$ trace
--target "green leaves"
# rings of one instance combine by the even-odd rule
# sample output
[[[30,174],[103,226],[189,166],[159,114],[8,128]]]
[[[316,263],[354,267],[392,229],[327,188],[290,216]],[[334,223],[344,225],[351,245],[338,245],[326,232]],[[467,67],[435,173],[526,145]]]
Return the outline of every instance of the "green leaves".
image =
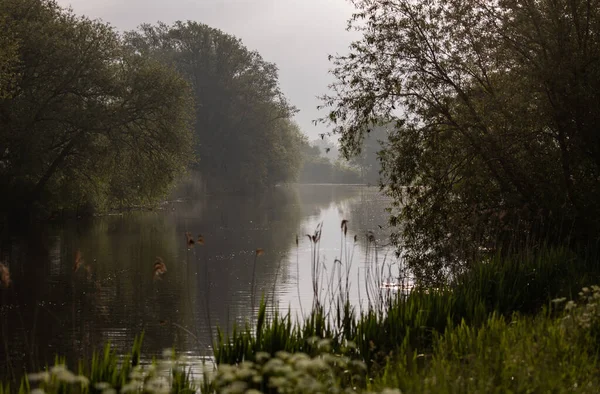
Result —
[[[191,158],[192,137],[190,133],[190,94],[186,82],[169,69],[138,53],[134,53],[123,45],[120,38],[108,25],[78,17],[47,0],[9,0],[0,4],[0,19],[12,35],[3,38],[10,41],[18,65],[13,93],[0,101],[0,181],[7,191],[3,206],[21,205],[25,209],[36,203],[47,210],[64,209],[71,210],[83,207],[102,208],[151,202],[164,195],[173,181],[184,171]]]
[[[334,132],[339,134],[343,152],[352,155],[359,154],[367,130],[380,121],[399,123],[389,137],[381,156],[386,191],[401,207],[397,221],[402,227],[396,235],[405,256],[415,267],[430,275],[445,270],[459,270],[491,246],[501,248],[516,244],[528,237],[544,238],[549,242],[584,241],[600,227],[600,211],[596,202],[600,196],[600,163],[599,134],[591,129],[600,122],[598,113],[600,80],[600,4],[596,1],[568,1],[527,3],[499,2],[390,1],[355,1],[363,21],[350,21],[351,25],[363,33],[362,39],[352,44],[350,54],[333,58],[333,94],[322,99],[329,112],[321,121],[334,127]],[[569,235],[562,231],[566,227],[574,229]]]
[[[212,190],[229,189],[237,191],[250,191],[297,179],[301,157],[299,152],[300,132],[290,118],[297,110],[289,104],[279,88],[276,64],[265,62],[259,54],[244,47],[239,39],[203,24],[189,21],[178,22],[171,26],[160,23],[155,26],[143,25],[140,30],[126,34],[128,44],[138,52],[147,54],[164,63],[173,66],[189,83],[193,91],[195,104],[195,129],[196,143],[194,150],[197,161],[195,165]]]

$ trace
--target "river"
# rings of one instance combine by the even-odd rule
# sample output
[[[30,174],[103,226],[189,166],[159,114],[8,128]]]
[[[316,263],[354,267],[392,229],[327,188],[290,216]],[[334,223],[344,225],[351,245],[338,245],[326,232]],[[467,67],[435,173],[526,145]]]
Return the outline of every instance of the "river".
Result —
[[[200,359],[211,355],[211,335],[218,326],[225,330],[252,317],[262,293],[274,305],[297,316],[310,307],[313,300],[313,242],[305,234],[313,234],[320,223],[323,229],[317,250],[321,277],[327,279],[335,267],[351,282],[350,299],[358,308],[366,299],[365,278],[377,276],[384,281],[393,281],[397,268],[392,248],[387,245],[388,232],[386,228],[388,200],[373,187],[348,185],[295,185],[278,187],[267,195],[258,197],[236,196],[209,196],[171,202],[154,211],[136,212],[83,219],[45,226],[42,230],[4,241],[0,250],[0,260],[10,265],[12,284],[7,290],[0,290],[0,355],[0,375],[6,377],[17,375],[24,367],[31,371],[52,363],[56,354],[66,357],[68,362],[87,357],[109,340],[119,353],[129,350],[136,335],[144,331],[143,354],[145,359],[161,353],[172,346],[182,354]],[[155,274],[153,267],[159,256],[168,270],[163,274]],[[328,280],[322,280],[317,288],[327,294]],[[341,221],[347,219],[347,235],[343,236]],[[193,245],[187,243],[185,232],[192,233]]]

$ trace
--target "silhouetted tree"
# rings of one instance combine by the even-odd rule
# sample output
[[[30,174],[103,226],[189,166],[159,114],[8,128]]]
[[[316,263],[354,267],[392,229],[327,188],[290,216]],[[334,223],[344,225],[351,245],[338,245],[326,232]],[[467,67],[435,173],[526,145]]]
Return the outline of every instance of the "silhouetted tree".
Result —
[[[600,213],[600,132],[600,1],[594,0],[489,1],[485,0],[465,1],[355,0],[357,11],[350,24],[363,33],[362,39],[353,43],[349,54],[333,58],[334,94],[322,98],[330,113],[322,121],[333,124],[340,138],[343,153],[350,155],[359,152],[366,129],[392,120],[396,124],[382,154],[386,193],[395,199],[396,208],[390,222],[401,227],[395,237],[413,268],[424,278],[443,279],[448,270],[461,269],[485,248],[536,235],[545,237],[549,241],[581,240],[598,233]]]
[[[140,53],[151,56],[173,66],[188,80],[194,92],[197,143],[195,149],[197,160],[196,167],[208,184],[209,190],[256,190],[282,182],[295,181],[300,165],[299,141],[300,132],[290,119],[296,110],[288,102],[278,87],[277,66],[265,61],[257,52],[247,50],[239,39],[203,24],[188,21],[178,22],[171,26],[161,23],[154,25],[142,25],[139,30],[127,34],[129,44]]]
[[[0,3],[0,43],[0,80],[2,84],[0,98],[0,183],[2,190],[3,208],[19,205],[25,209],[37,204],[47,210],[148,203],[165,194],[176,177],[184,171],[190,159],[193,142],[190,130],[190,93],[184,80],[167,68],[124,47],[119,37],[108,25],[78,17],[49,0],[5,0]]]

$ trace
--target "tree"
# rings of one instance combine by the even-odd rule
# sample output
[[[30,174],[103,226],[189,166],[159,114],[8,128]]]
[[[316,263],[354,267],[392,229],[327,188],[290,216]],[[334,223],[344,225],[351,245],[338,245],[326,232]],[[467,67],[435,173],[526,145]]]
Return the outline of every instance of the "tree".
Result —
[[[304,183],[326,183],[353,184],[361,182],[358,172],[351,168],[340,160],[333,162],[329,158],[327,153],[323,152],[316,141],[323,141],[320,139],[310,143],[307,138],[303,136],[301,148],[302,156],[302,168],[299,178],[299,182]]]
[[[163,195],[189,162],[193,143],[189,125],[190,96],[186,82],[165,67],[124,47],[119,37],[108,25],[75,16],[71,11],[63,10],[50,0],[7,0],[0,3],[0,21],[8,27],[0,33],[3,41],[10,41],[18,59],[13,65],[14,90],[0,99],[0,183],[3,187],[4,209],[19,205],[25,210],[37,205],[47,210],[99,207],[150,202]]]
[[[362,32],[362,39],[353,43],[350,54],[333,58],[336,81],[332,86],[334,93],[322,98],[330,113],[321,121],[333,123],[341,138],[342,150],[347,156],[359,152],[365,130],[383,122],[393,121],[396,126],[382,153],[384,189],[396,202],[390,223],[399,226],[394,238],[418,275],[432,281],[445,279],[448,273],[465,268],[486,249],[531,237],[544,237],[548,242],[582,241],[599,229],[600,208],[596,202],[600,196],[600,113],[596,110],[600,104],[600,3],[596,0],[470,0],[413,2],[409,0],[356,0],[357,11],[349,24]]]
[[[16,79],[16,70],[18,59],[17,51],[18,47],[17,43],[13,36],[13,33],[6,18],[0,17],[0,99],[10,96],[13,92],[15,79]]]
[[[360,152],[350,158],[350,163],[356,166],[360,169],[361,177],[367,184],[377,185],[380,184],[381,160],[380,153],[383,149],[383,145],[388,139],[389,129],[393,129],[393,125],[387,125],[383,125],[375,126],[370,129],[364,139]]]
[[[195,98],[197,143],[195,150],[197,161],[196,168],[202,175],[211,191],[226,189],[237,191],[248,190],[257,190],[283,182],[295,180],[300,166],[297,131],[290,118],[296,110],[290,106],[278,86],[277,66],[265,61],[257,52],[246,49],[239,39],[203,24],[189,22],[177,22],[171,26],[160,23],[155,26],[142,25],[138,31],[127,33],[128,44],[141,54],[152,56],[176,68],[192,86]]]

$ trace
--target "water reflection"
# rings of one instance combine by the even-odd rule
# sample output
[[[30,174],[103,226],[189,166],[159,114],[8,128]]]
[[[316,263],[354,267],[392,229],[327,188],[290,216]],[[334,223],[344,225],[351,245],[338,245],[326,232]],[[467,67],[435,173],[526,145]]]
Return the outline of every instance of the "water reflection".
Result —
[[[0,373],[4,376],[17,373],[21,368],[36,369],[53,362],[56,352],[71,360],[87,357],[109,340],[120,353],[128,350],[135,335],[144,332],[144,350],[147,356],[160,355],[165,348],[172,347],[189,355],[210,356],[211,335],[217,326],[226,330],[235,322],[241,322],[252,315],[251,283],[256,249],[261,247],[266,253],[256,258],[255,288],[277,302],[284,308],[299,312],[298,293],[306,309],[312,303],[311,267],[311,246],[304,234],[313,233],[318,223],[324,223],[319,256],[326,270],[331,270],[343,244],[352,262],[351,273],[352,281],[358,283],[366,277],[376,251],[379,261],[389,257],[389,249],[381,246],[368,252],[365,232],[374,230],[380,244],[385,243],[386,201],[375,189],[359,186],[304,185],[296,187],[282,187],[262,197],[235,196],[205,197],[165,205],[162,210],[110,216],[52,226],[4,241],[0,249],[0,260],[8,260],[14,285],[7,290],[0,290],[0,324],[2,340],[0,344]],[[154,279],[153,266],[157,255],[166,263],[167,271],[159,280]],[[191,232],[195,238],[202,234],[204,245],[187,246],[185,232]],[[342,219],[349,220],[349,233],[345,240],[341,236],[340,223]],[[362,297],[358,285],[350,296],[357,304]],[[79,255],[81,262],[75,271],[75,264]]]

